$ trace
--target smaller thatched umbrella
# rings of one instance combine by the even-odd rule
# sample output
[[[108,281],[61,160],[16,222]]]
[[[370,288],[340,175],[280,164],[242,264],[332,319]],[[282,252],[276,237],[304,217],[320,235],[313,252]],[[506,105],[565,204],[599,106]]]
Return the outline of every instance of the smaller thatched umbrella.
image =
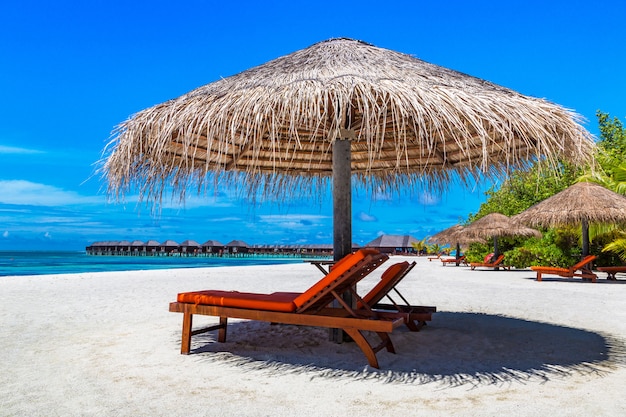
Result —
[[[429,238],[428,240],[433,243],[444,244],[455,243],[457,242],[455,234],[464,228],[462,225],[457,224],[452,226],[437,233]]]
[[[451,227],[441,231],[427,239],[431,242],[441,244],[456,244],[456,259],[458,260],[460,257],[460,250],[462,244],[467,244],[475,242],[484,242],[484,238],[471,238],[462,234],[464,227],[458,224]]]
[[[582,234],[583,256],[589,255],[589,223],[605,224],[626,222],[626,197],[609,190],[599,184],[587,182],[579,182],[556,194],[538,203],[513,218],[517,221],[530,226],[541,225],[547,227],[554,227],[562,225],[574,225],[581,224]]]
[[[473,239],[480,238],[485,239],[490,238],[494,238],[494,255],[498,257],[498,238],[506,236],[532,236],[541,237],[541,233],[538,231],[525,226],[521,223],[501,213],[490,213],[465,227],[458,233],[466,239]]]

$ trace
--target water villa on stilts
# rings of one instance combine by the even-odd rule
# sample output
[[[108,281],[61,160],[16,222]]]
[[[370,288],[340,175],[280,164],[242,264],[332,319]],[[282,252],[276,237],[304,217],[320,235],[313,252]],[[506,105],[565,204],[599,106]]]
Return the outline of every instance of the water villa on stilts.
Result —
[[[225,244],[215,240],[208,240],[201,244],[194,240],[185,240],[179,244],[173,240],[167,240],[160,242],[153,240],[144,241],[136,240],[124,240],[120,241],[103,241],[95,242],[85,248],[88,255],[111,256],[170,256],[193,257],[245,257],[250,256],[281,257],[293,257],[312,258],[333,256],[333,244],[263,244],[251,245],[241,240],[233,240]],[[418,255],[414,245],[418,240],[408,235],[382,235],[363,246],[373,248],[387,254]],[[361,247],[353,242],[351,250],[356,251]]]
[[[193,240],[185,240],[181,244],[169,239],[160,243],[154,240],[149,240],[145,242],[137,240],[132,241],[124,240],[122,241],[102,241],[96,242],[86,247],[86,254],[97,256],[170,256],[193,257],[239,257],[256,256],[279,257],[328,257],[333,255],[333,244],[272,245],[250,245],[240,240],[233,240],[225,245],[215,240],[207,240],[203,245]]]

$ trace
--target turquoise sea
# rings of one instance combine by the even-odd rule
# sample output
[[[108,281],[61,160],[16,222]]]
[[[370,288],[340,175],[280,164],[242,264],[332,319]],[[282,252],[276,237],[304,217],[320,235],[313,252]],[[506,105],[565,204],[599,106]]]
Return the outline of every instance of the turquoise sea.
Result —
[[[83,252],[57,251],[0,251],[0,277],[7,276],[40,275],[91,272],[162,269],[175,268],[188,268],[257,265],[265,265],[303,262],[303,258],[291,257],[269,257],[265,256],[229,257],[177,257],[127,256],[98,256],[88,255]]]

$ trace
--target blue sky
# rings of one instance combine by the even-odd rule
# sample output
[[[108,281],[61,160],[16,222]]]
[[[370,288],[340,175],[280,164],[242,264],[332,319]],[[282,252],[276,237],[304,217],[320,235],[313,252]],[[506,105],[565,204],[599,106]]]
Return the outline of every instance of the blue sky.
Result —
[[[595,112],[599,109],[624,121],[626,113],[626,1],[433,1],[328,1],[304,2],[282,1],[88,1],[45,1],[19,0],[0,3],[0,211],[0,249],[81,249],[95,240],[219,240],[243,239],[250,244],[281,243],[332,243],[332,207],[330,194],[317,202],[291,200],[282,205],[264,204],[252,207],[237,197],[236,190],[220,189],[216,195],[191,197],[184,206],[169,203],[157,218],[131,194],[123,203],[110,202],[94,169],[114,127],[134,113],[208,83],[329,38],[346,37],[358,39],[482,78],[531,96],[545,98],[577,111],[587,119],[586,128],[597,135]],[[454,184],[448,192],[372,199],[368,194],[356,193],[353,200],[353,241],[364,244],[383,233],[425,237],[462,220],[477,210],[491,184],[483,183],[468,189]]]

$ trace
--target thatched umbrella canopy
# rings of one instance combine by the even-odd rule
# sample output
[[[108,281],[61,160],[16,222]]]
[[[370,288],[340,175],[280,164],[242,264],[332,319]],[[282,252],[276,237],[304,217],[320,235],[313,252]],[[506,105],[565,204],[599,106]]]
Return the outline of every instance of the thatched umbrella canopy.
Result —
[[[431,242],[441,244],[456,244],[456,259],[460,258],[460,253],[461,245],[468,244],[474,242],[482,242],[485,240],[482,238],[470,238],[462,234],[464,227],[461,225],[457,224],[441,231],[432,236],[427,239]]]
[[[581,225],[582,230],[583,256],[589,255],[589,224],[594,223],[605,224],[626,222],[626,197],[616,193],[598,184],[589,182],[579,182],[552,196],[538,203],[513,218],[517,221],[532,226],[556,227],[562,225]]]
[[[498,256],[498,237],[511,236],[541,237],[541,233],[534,229],[529,228],[512,218],[500,213],[490,213],[473,222],[458,233],[468,239],[482,238],[483,239],[494,238],[494,255]]]
[[[334,248],[336,259],[351,251],[351,179],[373,190],[385,190],[418,185],[440,188],[456,177],[463,181],[492,176],[502,176],[512,168],[543,158],[585,163],[592,153],[593,143],[591,136],[579,123],[579,116],[561,106],[539,99],[528,97],[486,81],[428,63],[408,55],[349,39],[330,39],[196,89],[180,97],[141,111],[117,127],[103,159],[102,171],[108,182],[110,194],[118,196],[137,186],[142,197],[158,205],[166,191],[183,198],[191,185],[201,191],[217,182],[248,185],[251,196],[260,191],[269,196],[290,196],[299,192],[315,194],[332,178],[334,211]]]
[[[434,243],[442,244],[451,243],[457,243],[466,244],[476,242],[480,242],[484,241],[484,238],[478,237],[470,237],[463,234],[464,227],[458,224],[446,229],[445,229],[430,237],[428,240]]]
[[[429,237],[428,240],[433,243],[442,244],[456,243],[456,240],[454,239],[454,235],[457,231],[464,229],[462,225],[457,224],[441,231]]]

